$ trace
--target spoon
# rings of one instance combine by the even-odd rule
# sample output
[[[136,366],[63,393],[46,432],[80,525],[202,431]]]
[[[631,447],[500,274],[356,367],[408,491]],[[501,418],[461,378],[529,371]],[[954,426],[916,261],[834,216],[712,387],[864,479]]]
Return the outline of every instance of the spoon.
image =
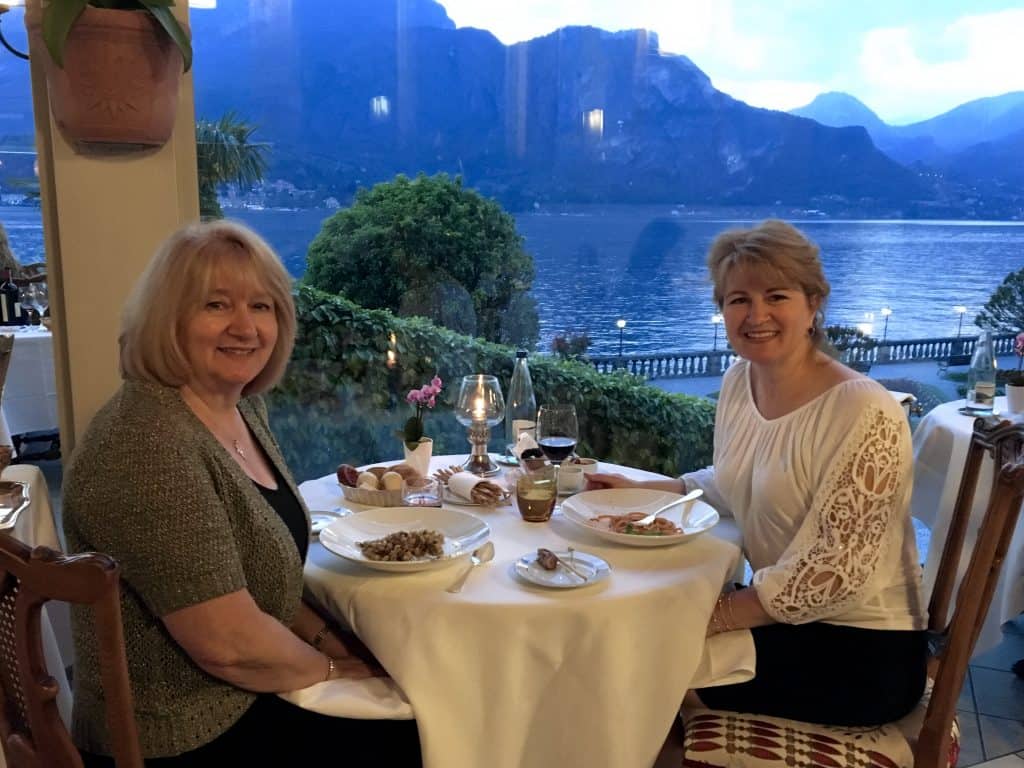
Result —
[[[703,490],[698,488],[656,510],[656,511],[637,521],[632,525],[642,526],[650,525],[657,517],[667,510],[679,504],[695,500],[703,494]]]
[[[471,553],[470,560],[470,564],[457,580],[446,590],[450,593],[459,593],[461,590],[473,568],[480,565],[492,561],[495,555],[495,549],[493,543],[489,541],[482,546]]]

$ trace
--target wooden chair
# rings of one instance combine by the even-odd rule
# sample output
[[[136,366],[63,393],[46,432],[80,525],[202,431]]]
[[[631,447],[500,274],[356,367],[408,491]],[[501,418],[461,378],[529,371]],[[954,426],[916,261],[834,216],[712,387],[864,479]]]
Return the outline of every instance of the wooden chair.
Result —
[[[929,605],[929,630],[933,643],[929,673],[931,688],[914,711],[902,720],[877,727],[851,728],[816,725],[773,717],[699,709],[684,711],[683,765],[695,768],[718,766],[733,768],[789,768],[812,765],[857,768],[942,768],[955,765],[960,746],[955,709],[970,657],[987,612],[1024,498],[1024,419],[1009,421],[988,417],[977,418],[953,515]],[[967,569],[960,583],[952,618],[947,620],[980,469],[985,454],[992,455],[996,469],[988,504]]]
[[[12,768],[81,768],[82,761],[61,719],[56,705],[57,685],[45,668],[40,622],[42,605],[52,599],[91,607],[99,646],[101,675],[107,706],[107,721],[117,768],[139,768],[143,765],[135,723],[126,662],[119,601],[119,567],[109,556],[95,554],[63,556],[43,546],[33,549],[6,535],[0,535],[0,739],[8,765]]]

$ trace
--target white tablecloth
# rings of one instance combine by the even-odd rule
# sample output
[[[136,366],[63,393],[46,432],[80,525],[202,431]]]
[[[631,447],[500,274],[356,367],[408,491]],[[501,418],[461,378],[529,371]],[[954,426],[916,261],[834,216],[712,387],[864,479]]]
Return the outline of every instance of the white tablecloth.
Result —
[[[57,533],[45,479],[38,467],[31,465],[12,465],[5,469],[0,477],[4,481],[24,482],[29,485],[30,506],[21,513],[14,527],[3,531],[31,546],[45,545],[56,550],[62,549]],[[44,652],[48,671],[57,681],[59,688],[57,706],[66,724],[70,722],[71,706],[71,691],[64,669],[70,663],[72,658],[67,606],[63,604],[50,604],[44,608],[41,620]],[[5,765],[3,754],[0,750],[0,768]]]
[[[912,514],[931,528],[931,540],[924,568],[924,585],[927,596],[933,586],[959,488],[975,419],[957,412],[964,402],[958,400],[935,407],[918,425],[913,438],[914,462],[914,484],[912,500]],[[1001,625],[1024,611],[1024,516],[1017,524],[988,613],[974,652],[980,653],[992,648],[1002,640]],[[959,565],[958,580],[964,573],[976,539],[976,534],[986,508],[992,481],[993,461],[987,457],[982,462],[969,524]],[[1005,408],[1005,398],[996,398],[996,411]]]
[[[496,560],[474,572],[460,595],[445,592],[463,566],[411,574],[391,574],[367,570],[313,545],[306,566],[307,587],[332,613],[348,622],[407,694],[417,720],[426,768],[463,768],[562,765],[633,768],[653,763],[699,665],[708,620],[720,588],[733,574],[741,557],[732,521],[724,521],[715,532],[676,547],[638,548],[611,545],[580,529],[558,514],[547,524],[523,523],[513,505],[494,509],[462,507],[489,523],[496,548]],[[549,590],[519,581],[511,567],[517,558],[542,546],[560,550],[569,545],[604,558],[613,570],[604,582],[574,590]],[[330,509],[344,502],[332,476],[304,483],[299,487],[311,509]],[[448,466],[456,457],[434,457],[433,468]],[[653,477],[647,473],[628,469],[631,475]],[[605,470],[628,471],[606,464]]]
[[[10,444],[10,435],[39,430],[56,429],[58,423],[56,391],[51,333],[45,330],[11,329],[0,327],[0,333],[14,333],[15,340],[3,394],[2,407],[0,411],[0,444]]]

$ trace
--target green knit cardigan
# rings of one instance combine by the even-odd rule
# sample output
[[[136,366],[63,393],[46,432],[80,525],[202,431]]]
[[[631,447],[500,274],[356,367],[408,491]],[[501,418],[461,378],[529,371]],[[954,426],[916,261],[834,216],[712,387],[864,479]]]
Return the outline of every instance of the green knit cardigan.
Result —
[[[177,389],[129,380],[97,414],[77,447],[66,471],[63,495],[63,526],[69,552],[97,551],[112,555],[121,565],[121,608],[130,679],[141,746],[145,757],[175,756],[208,743],[231,727],[253,703],[257,696],[205,673],[172,638],[159,618],[176,610],[246,588],[262,610],[289,626],[301,602],[303,564],[288,529],[248,477],[186,405]],[[72,610],[72,630],[76,653],[72,735],[79,748],[98,754],[111,754],[92,618],[86,609]],[[254,437],[302,503],[268,423],[265,406],[259,398],[245,398],[238,406]]]

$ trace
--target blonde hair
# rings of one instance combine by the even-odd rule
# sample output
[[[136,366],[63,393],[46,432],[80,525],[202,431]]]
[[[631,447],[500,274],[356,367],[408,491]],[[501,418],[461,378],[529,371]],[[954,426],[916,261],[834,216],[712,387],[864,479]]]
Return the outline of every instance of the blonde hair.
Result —
[[[283,375],[294,345],[296,322],[291,280],[276,254],[260,236],[241,224],[225,220],[188,224],[163,242],[129,295],[122,316],[121,333],[119,338],[121,376],[126,379],[151,381],[165,386],[180,387],[191,379],[192,370],[182,345],[181,328],[198,308],[210,288],[216,271],[229,259],[240,259],[246,263],[248,273],[272,298],[278,326],[278,336],[269,360],[263,369],[243,390],[243,395],[258,394],[271,389]]]
[[[725,283],[730,272],[736,266],[773,272],[787,285],[798,286],[808,299],[819,303],[813,324],[812,338],[818,345],[825,344],[824,323],[824,306],[830,292],[830,286],[825,276],[819,256],[820,248],[798,229],[783,221],[771,219],[751,228],[738,228],[723,232],[713,242],[708,253],[707,264],[714,289],[714,302],[722,309],[725,296]]]

